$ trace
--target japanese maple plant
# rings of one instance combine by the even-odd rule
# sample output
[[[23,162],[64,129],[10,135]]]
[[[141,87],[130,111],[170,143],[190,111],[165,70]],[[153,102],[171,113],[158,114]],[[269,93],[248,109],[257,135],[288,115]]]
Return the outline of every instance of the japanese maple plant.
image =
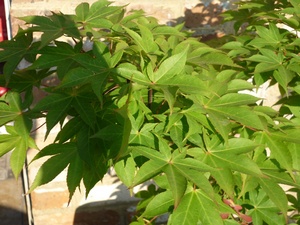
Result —
[[[67,168],[66,180],[71,197],[83,181],[87,195],[112,166],[119,178],[130,190],[135,186],[151,180],[148,190],[134,194],[141,199],[131,225],[155,224],[155,219],[162,214],[169,214],[168,225],[269,224],[286,224],[290,218],[297,222],[298,214],[288,216],[288,212],[299,210],[300,131],[300,54],[300,40],[297,35],[300,29],[300,7],[297,0],[257,0],[240,2],[237,10],[225,12],[225,20],[234,20],[237,33],[226,38],[226,44],[212,47],[185,31],[182,24],[172,27],[159,24],[155,18],[146,16],[142,11],[125,12],[125,7],[113,6],[108,0],[99,0],[92,4],[82,3],[76,7],[74,16],[55,12],[48,16],[28,16],[20,18],[29,25],[25,30],[20,28],[14,39],[0,43],[0,61],[5,63],[1,77],[0,125],[4,127],[6,132],[0,134],[0,156],[12,151],[10,160],[13,173],[17,177],[23,167],[28,148],[37,148],[34,138],[36,120],[45,118],[46,139],[55,125],[59,125],[60,129],[53,143],[39,150],[33,160],[47,157],[31,185],[30,191],[53,180],[60,172]],[[270,86],[278,84],[281,96],[276,108],[264,105],[264,100],[247,93],[253,92],[268,81]],[[46,93],[45,98],[38,98],[32,92],[36,89]],[[27,67],[19,68],[20,61],[27,61]],[[57,79],[56,83],[49,85],[49,79]],[[282,188],[282,183],[290,188],[288,192]]]

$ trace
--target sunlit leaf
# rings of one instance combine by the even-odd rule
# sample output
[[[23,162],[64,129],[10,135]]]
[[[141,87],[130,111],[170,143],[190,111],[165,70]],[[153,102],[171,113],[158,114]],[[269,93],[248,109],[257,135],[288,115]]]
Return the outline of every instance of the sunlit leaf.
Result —
[[[27,23],[35,24],[43,33],[41,37],[41,43],[40,48],[41,48],[47,45],[52,41],[66,34],[74,38],[79,38],[80,34],[78,29],[75,23],[71,18],[70,16],[62,14],[58,14],[52,13],[52,15],[48,17],[38,16],[27,16],[19,18]]]
[[[132,186],[135,186],[144,182],[148,180],[161,173],[162,173],[163,168],[168,164],[165,162],[157,161],[153,160],[149,160],[141,166],[141,167],[138,171],[134,179]]]
[[[13,152],[12,152],[10,160],[10,165],[15,177],[19,177],[18,176],[22,170],[26,159],[28,147],[28,141],[26,140],[20,140],[16,145]]]
[[[283,215],[286,219],[287,214],[288,206],[287,198],[285,193],[281,187],[277,184],[269,179],[259,178],[259,182],[266,193],[269,197],[272,202],[280,209],[283,214]]]
[[[174,211],[172,219],[172,224],[176,225],[180,225],[184,224],[191,225],[197,224],[199,220],[204,224],[209,224],[213,225],[218,224],[223,224],[222,220],[214,202],[209,198],[200,190],[193,190],[185,195],[177,209]],[[209,211],[206,209],[210,209]]]
[[[180,202],[182,197],[184,194],[186,190],[187,186],[187,181],[185,177],[173,166],[171,165],[166,165],[163,170],[166,174],[170,187],[172,187],[171,190],[173,194],[174,202],[174,207],[176,208]]]
[[[115,163],[114,168],[119,178],[125,185],[129,187],[133,182],[136,170],[136,165],[134,161],[133,157],[129,156],[127,157],[122,159]]]
[[[183,69],[186,62],[187,53],[188,47],[187,49],[166,59],[167,60],[163,61],[158,70],[154,74],[154,80],[152,80],[152,82],[157,83],[162,83],[167,81],[176,75],[180,73]]]
[[[153,217],[159,215],[163,215],[161,214],[167,213],[174,204],[174,199],[171,191],[166,191],[156,195],[149,203],[146,208],[143,214],[143,216],[148,217]]]
[[[271,157],[275,158],[281,164],[283,168],[287,169],[292,176],[292,171],[293,170],[292,163],[292,158],[291,154],[289,150],[286,146],[286,144],[282,142],[270,137],[269,135],[265,134],[264,136],[268,147],[270,148],[271,153]]]
[[[139,84],[146,85],[150,85],[151,82],[146,75],[143,74],[139,71],[138,71],[134,65],[127,63],[123,63],[125,64],[120,64],[116,70],[117,73],[121,76],[131,81],[133,81]]]

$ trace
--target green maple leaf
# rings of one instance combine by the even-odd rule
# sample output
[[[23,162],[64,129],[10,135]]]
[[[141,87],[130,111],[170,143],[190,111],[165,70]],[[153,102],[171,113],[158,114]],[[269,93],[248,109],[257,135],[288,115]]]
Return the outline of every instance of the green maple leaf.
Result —
[[[250,199],[250,203],[254,208],[249,210],[248,215],[250,215],[252,218],[254,224],[263,224],[263,221],[267,223],[268,224],[285,224],[285,221],[284,216],[279,214],[279,210],[276,206],[266,195],[263,191],[258,192],[256,191],[252,191],[249,193]]]
[[[45,161],[39,169],[37,174],[30,188],[29,192],[33,191],[37,187],[50,182],[58,175],[69,165],[67,176],[67,183],[70,194],[70,200],[75,190],[79,186],[82,178],[83,168],[83,162],[79,157],[77,152],[77,148],[75,143],[67,143],[63,144],[51,144],[47,146],[43,149],[34,157],[33,161],[41,158],[47,156],[52,156]],[[47,176],[44,174],[47,173]]]
[[[26,153],[29,147],[37,148],[33,140],[30,136],[30,131],[32,127],[31,120],[26,117],[23,112],[21,105],[22,104],[21,99],[18,93],[9,91],[2,99],[0,102],[0,121],[1,125],[7,124],[9,122],[14,121],[13,126],[6,126],[6,131],[9,133],[0,135],[0,142],[1,148],[0,155],[2,155],[12,150],[13,150],[10,160],[10,164],[15,177],[17,177],[21,171],[25,162],[26,157]]]
[[[47,45],[52,41],[66,34],[67,36],[79,39],[80,37],[80,33],[77,27],[77,26],[70,16],[62,14],[63,13],[57,14],[52,12],[52,15],[48,17],[40,16],[31,16],[21,17],[20,19],[26,22],[27,23],[37,25],[33,27],[29,30],[43,32],[42,36],[41,37],[41,41],[40,48],[41,48]]]
[[[18,33],[12,40],[0,42],[0,49],[2,49],[2,51],[0,51],[0,62],[5,62],[3,74],[5,75],[5,79],[7,83],[10,79],[13,73],[16,69],[20,62],[26,55],[31,54],[36,54],[37,52],[37,44],[32,44],[33,38],[32,32],[24,32],[20,29]]]
[[[197,224],[200,220],[203,224],[212,225],[219,224],[223,224],[219,211],[215,202],[208,197],[205,193],[200,190],[195,189],[191,191],[183,196],[182,200],[179,205],[174,212],[171,219],[173,225],[181,225],[183,224],[188,225],[192,225]]]

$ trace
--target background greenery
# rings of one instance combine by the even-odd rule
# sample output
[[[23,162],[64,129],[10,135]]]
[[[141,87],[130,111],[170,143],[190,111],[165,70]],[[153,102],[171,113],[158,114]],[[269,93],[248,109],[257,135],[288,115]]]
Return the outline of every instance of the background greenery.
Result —
[[[22,170],[28,148],[38,148],[30,134],[34,131],[33,122],[39,118],[46,117],[47,137],[55,125],[59,124],[61,128],[54,142],[39,151],[34,160],[47,156],[51,156],[41,167],[30,190],[49,182],[67,167],[67,181],[70,198],[83,180],[87,194],[112,166],[119,178],[130,190],[135,186],[150,180],[154,183],[147,190],[136,194],[141,200],[137,207],[137,213],[132,225],[153,224],[158,216],[169,212],[169,224],[175,225],[218,224],[288,224],[288,212],[293,211],[293,221],[298,224],[300,151],[299,51],[300,5],[297,0],[254,0],[241,2],[237,10],[224,13],[225,21],[235,21],[236,34],[227,37],[217,45],[210,46],[184,30],[182,24],[172,27],[158,24],[155,18],[147,17],[140,10],[125,15],[125,8],[111,5],[110,1],[100,0],[93,4],[83,3],[78,5],[74,15],[55,13],[49,16],[29,16],[20,18],[30,25],[28,29],[21,29],[12,40],[1,42],[0,61],[5,62],[4,71],[1,77],[2,92],[0,104],[0,125],[5,126],[7,133],[0,135],[0,157],[12,150],[11,167],[16,177]],[[269,86],[279,85],[281,97],[277,103],[279,110],[263,105],[264,100],[240,91],[257,89],[270,80]],[[34,104],[33,88],[39,88],[48,94]],[[21,59],[31,63],[25,69],[17,69]],[[48,86],[45,81],[54,77],[59,81],[57,85]],[[282,190],[281,183],[291,187],[290,192]],[[84,48],[87,42],[93,43],[91,49]],[[33,38],[40,33],[40,39]]]

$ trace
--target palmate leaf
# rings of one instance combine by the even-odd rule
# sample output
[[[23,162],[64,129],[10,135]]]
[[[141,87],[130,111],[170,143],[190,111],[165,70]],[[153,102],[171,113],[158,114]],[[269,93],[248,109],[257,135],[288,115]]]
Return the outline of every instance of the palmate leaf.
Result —
[[[0,103],[0,122],[4,124],[11,121],[14,121],[14,125],[11,127],[7,126],[6,129],[11,134],[7,135],[1,136],[0,140],[0,144],[3,148],[0,154],[2,155],[6,153],[11,150],[13,150],[10,160],[10,164],[15,177],[19,177],[18,176],[22,169],[26,158],[26,154],[28,147],[36,147],[29,143],[35,143],[29,135],[32,127],[31,121],[23,114],[21,106],[21,99],[18,93],[12,92],[8,92]]]
[[[88,69],[97,73],[102,72],[102,73],[108,70],[108,66],[106,62],[100,58],[86,53],[82,53],[80,54],[76,54],[73,58],[74,62],[75,61],[87,69]]]
[[[292,156],[286,144],[281,141],[279,141],[274,138],[273,138],[266,133],[264,133],[264,140],[265,140],[267,145],[270,149],[271,153],[271,157],[276,159],[284,169],[286,169],[293,178],[293,161]]]
[[[265,175],[274,181],[281,184],[284,184],[292,186],[299,188],[300,188],[300,184],[298,180],[299,175],[296,174],[292,176],[297,180],[295,182],[290,175],[284,172],[282,172],[278,171],[278,168],[270,169],[272,168],[267,168],[265,169],[261,169],[264,175]]]
[[[120,180],[128,187],[129,187],[132,185],[134,178],[134,177],[136,170],[136,165],[132,156],[130,155],[126,157],[121,159],[117,162],[115,163],[114,168]]]
[[[91,104],[86,100],[88,99],[80,96],[76,96],[73,100],[72,103],[76,110],[79,114],[82,120],[88,125],[92,128],[94,128],[95,127],[96,115],[95,111]]]
[[[151,84],[151,82],[148,77],[139,71],[137,69],[133,64],[127,63],[121,63],[115,70],[116,74],[120,75],[120,76],[125,78],[138,84],[144,85],[148,85],[147,86]]]
[[[212,177],[216,180],[218,184],[226,193],[226,194],[232,198],[233,198],[235,182],[234,181],[233,175],[231,170],[227,168],[223,168],[216,171],[212,171],[211,173]],[[210,161],[209,158],[205,160],[209,165],[217,167],[218,166],[219,166],[215,161],[211,160]]]
[[[211,103],[210,105],[216,107],[222,107],[237,106],[241,106],[245,105],[254,104],[260,99],[254,96],[246,94],[230,93],[222,96],[216,100]]]
[[[35,142],[29,136],[26,138],[23,137],[18,135],[7,134],[4,134],[0,135],[0,157],[12,150],[13,150],[10,159],[10,166],[12,170],[15,177],[16,178],[18,177],[20,173],[23,168],[25,162],[26,156],[27,151],[29,146],[32,147],[36,147],[34,146],[30,146],[30,142]]]
[[[12,77],[10,78],[8,86],[9,87],[13,90],[19,93],[25,92],[26,96],[22,105],[24,108],[28,108],[28,104],[31,104],[31,98],[33,97],[32,92],[32,88],[33,90],[34,86],[38,86],[41,80],[49,75],[53,73],[53,71],[39,70],[40,71],[33,70],[29,70],[25,69],[23,70],[15,71]],[[5,85],[4,77],[0,77],[1,82],[0,80],[1,85]]]
[[[165,191],[154,196],[154,197],[148,204],[145,210],[142,215],[145,217],[154,217],[158,215],[162,215],[162,214],[166,213],[171,210],[174,204],[174,200],[172,192],[168,190]]]
[[[264,192],[260,191],[257,193],[256,191],[252,191],[249,193],[250,199],[250,204],[254,206],[254,208],[249,210],[248,214],[251,216],[254,224],[262,225],[264,221],[269,224],[274,224],[278,225],[285,224],[285,221],[283,216],[279,214],[279,210],[278,209],[271,200],[267,198],[266,194]]]
[[[142,50],[146,53],[150,53],[154,52],[159,49],[158,48],[157,44],[155,43],[153,39],[153,35],[151,31],[148,27],[138,24],[138,26],[140,30],[141,35],[140,35],[134,31],[124,26],[123,28],[130,36],[133,40],[136,45]]]
[[[196,49],[192,52],[193,53],[188,54],[187,60],[187,64],[198,65],[202,67],[207,67],[207,65],[221,65],[236,66],[230,57],[223,52],[209,47],[200,47]]]
[[[130,152],[128,148],[129,141],[130,137],[130,134],[132,127],[130,119],[131,115],[132,116],[130,112],[130,103],[129,105],[131,94],[131,85],[129,85],[129,93],[127,98],[127,102],[122,107],[115,111],[122,116],[123,120],[124,120],[122,133],[123,133],[121,140],[121,145],[116,154],[115,160],[117,161],[121,158],[125,156]]]
[[[133,187],[146,181],[152,178],[161,173],[162,173],[163,168],[167,165],[167,162],[163,161],[161,161],[149,160],[141,166],[139,170],[137,171],[136,176],[135,176],[133,181],[132,186]]]
[[[104,0],[102,1],[97,1],[90,6],[88,3],[82,3],[76,7],[75,12],[76,10],[76,21],[82,24],[85,29],[85,31],[89,31],[93,30],[90,28],[109,28],[114,24],[108,19],[110,15],[114,15],[121,12],[122,7],[116,6],[110,6],[111,2],[107,1],[108,0]]]
[[[205,176],[204,173],[202,173],[196,170],[191,169],[184,167],[174,165],[174,166],[178,172],[188,180],[193,183],[199,188],[207,194],[210,198],[214,200],[215,198],[215,194],[212,186],[208,180]],[[233,186],[232,187],[233,189]]]
[[[187,181],[185,177],[173,166],[171,164],[167,164],[163,169],[167,177],[169,185],[170,185],[172,193],[173,193],[174,205],[175,210],[178,206],[186,190],[187,186]]]
[[[275,24],[271,23],[269,24],[269,28],[262,26],[255,26],[257,34],[265,41],[264,44],[265,45],[257,45],[258,48],[268,45],[270,45],[275,47],[279,45],[281,40],[282,40],[282,37],[277,26]],[[252,45],[256,45],[255,41],[256,39],[253,40],[253,41],[248,44]]]
[[[65,118],[67,110],[68,110],[73,100],[73,97],[69,95],[57,93],[54,93],[47,96],[40,101],[38,103],[32,110],[34,112],[47,112],[46,119],[47,132],[45,137],[47,137],[50,132],[55,125],[64,118]]]
[[[33,63],[29,68],[30,69],[39,69],[50,68],[56,66],[63,66],[67,61],[72,59],[72,58],[76,53],[75,49],[68,43],[57,41],[55,41],[55,46],[46,46],[39,51],[40,55]]]
[[[35,53],[37,49],[35,45],[32,45],[33,37],[32,32],[25,32],[23,34],[22,30],[19,30],[19,32],[15,37],[15,38],[9,41],[6,41],[0,42],[0,49],[4,49],[0,51],[0,62],[6,62],[3,69],[3,74],[5,74],[5,79],[7,83],[10,79],[13,73],[16,69],[21,60],[23,59],[25,55],[31,53]]]
[[[83,85],[88,83],[91,82],[94,77],[98,75],[94,72],[90,70],[80,67],[76,68],[71,70],[66,74],[61,82],[58,87],[61,88],[73,87],[77,85]]]
[[[83,181],[86,191],[86,198],[87,198],[89,193],[94,186],[101,180],[102,180],[104,176],[107,172],[109,168],[110,165],[106,162],[104,157],[99,154],[98,147],[93,147],[95,148],[90,150],[92,154],[93,153],[93,164],[90,164],[84,163],[83,170]],[[91,150],[95,151],[93,152]]]
[[[221,168],[228,168],[247,174],[255,176],[262,177],[263,175],[260,169],[257,164],[246,155],[237,155],[225,153],[213,153],[208,156],[209,157]]]
[[[77,153],[71,160],[69,165],[67,173],[67,177],[66,179],[69,192],[69,204],[75,191],[77,187],[80,187],[80,183],[82,179],[83,175],[83,164],[84,164],[82,160],[79,156]]]
[[[29,147],[28,140],[23,138],[17,143],[16,144],[14,149],[11,155],[10,160],[10,165],[12,170],[15,177],[19,177],[18,176],[22,170],[26,159],[28,147]]]
[[[142,145],[145,144],[150,147],[153,148],[155,148],[155,139],[154,135],[151,131],[153,130],[156,125],[157,124],[151,123],[147,123],[140,129],[134,129],[133,127],[132,132],[130,138],[130,144],[138,144]]]
[[[33,24],[37,26],[38,27],[33,27],[32,30],[38,30],[44,33],[42,34],[41,38],[41,43],[40,48],[41,48],[47,45],[52,41],[64,35],[65,34],[71,37],[79,39],[80,38],[80,34],[78,29],[75,23],[71,18],[70,16],[62,14],[63,13],[59,14],[52,13],[52,15],[48,17],[40,16],[27,16],[19,18],[29,24]]]
[[[181,92],[188,94],[198,94],[203,95],[205,96],[212,92],[211,91],[206,83],[198,77],[186,74],[185,75],[181,74],[180,74],[176,76],[171,77],[173,78],[165,81],[159,81],[157,85],[164,87],[169,86],[173,86],[178,87]]]
[[[1,157],[5,154],[12,150],[22,139],[20,136],[17,136],[9,134],[1,134],[0,137],[0,157]]]
[[[81,158],[87,165],[93,169],[95,169],[96,166],[95,163],[96,158],[93,157],[93,149],[96,148],[94,144],[95,144],[95,140],[93,139],[91,139],[91,137],[93,133],[92,129],[87,124],[83,124],[83,125],[80,130],[77,131],[77,140],[76,145],[77,143],[77,149],[78,153]]]
[[[9,92],[1,98],[0,105],[0,127],[8,122],[12,121],[16,118],[21,114],[22,114],[21,105],[21,99],[18,93],[14,92]]]
[[[221,115],[217,113],[213,112],[209,112],[208,117],[209,122],[213,125],[210,127],[214,127],[214,128],[222,137],[225,141],[226,143],[228,139],[228,134],[230,133],[231,129],[231,124],[228,118],[223,115]]]
[[[291,127],[289,128],[278,131],[272,132],[271,131],[269,135],[271,139],[275,139],[276,140],[290,142],[300,144],[300,139],[298,138],[300,134],[300,129]]]
[[[230,118],[248,127],[260,130],[264,130],[265,128],[261,120],[257,114],[254,111],[247,107],[242,106],[242,107],[233,106],[231,107],[221,107],[209,106],[208,105],[207,110],[209,116],[211,112],[215,115],[225,116],[226,118]],[[217,116],[215,117],[218,118]]]
[[[168,158],[159,152],[154,150],[150,148],[141,146],[142,147],[131,147],[135,152],[143,155],[150,159],[149,161],[142,165],[135,178],[134,179],[133,185],[136,185],[159,174],[159,173],[164,172],[167,177],[169,185],[173,194],[174,202],[174,207],[176,208],[185,192],[187,185],[187,179],[186,175],[192,180],[196,181],[198,185],[200,184],[204,184],[207,186],[203,188],[210,191],[208,184],[204,182],[207,180],[203,175],[204,181],[200,181],[196,178],[192,179],[193,175],[197,175],[197,173],[192,174],[191,171],[189,173],[188,170],[192,169],[196,172],[197,170],[204,171],[209,171],[214,169],[207,165],[197,160],[178,158],[174,158],[170,163]]]
[[[176,102],[177,93],[179,88],[177,87],[161,87],[162,92],[163,90],[164,96],[165,98],[168,103],[170,110],[170,114],[174,113],[173,112],[174,105]]]
[[[39,51],[41,55],[35,60],[34,61],[32,65],[27,68],[28,69],[32,70],[49,69],[53,70],[53,68],[56,68],[56,73],[57,71],[58,78],[62,80],[67,73],[75,67],[79,65],[78,64],[73,58],[77,53],[78,55],[79,51],[77,46],[74,47],[70,45],[72,44],[56,41],[54,46],[46,46]],[[76,44],[79,45],[83,43],[81,43]]]
[[[228,82],[228,90],[229,94],[231,92],[235,92],[243,90],[251,90],[255,87],[249,82],[241,79],[235,79]]]
[[[152,160],[163,163],[167,163],[169,160],[169,158],[165,156],[165,155],[154,149],[148,147],[142,146],[130,146],[129,149],[130,150],[135,152],[135,154],[142,155]]]
[[[221,144],[215,148],[211,149],[210,152],[233,154],[241,154],[250,152],[255,150],[256,147],[258,147],[258,144],[251,140],[244,138],[230,138],[227,143]]]
[[[32,162],[46,156],[51,156],[55,155],[60,154],[63,152],[68,152],[73,150],[74,148],[74,143],[70,142],[64,144],[60,143],[53,143],[45,147],[35,155],[31,162]]]
[[[190,225],[196,225],[200,220],[203,224],[212,225],[219,224],[223,224],[219,211],[218,211],[215,203],[204,193],[200,190],[195,189],[189,192],[190,193],[185,194],[181,202],[178,207],[174,212],[171,219],[173,225],[183,225],[181,224]]]
[[[287,69],[283,66],[279,66],[277,70],[274,71],[273,75],[275,79],[284,90],[285,90],[286,94],[288,94],[288,85],[290,82],[295,76],[294,72],[291,71]]]
[[[293,161],[292,165],[294,169],[300,171],[300,157],[299,146],[300,148],[299,144],[293,143],[288,143],[288,145],[287,145],[292,157]]]
[[[187,46],[185,50],[184,50],[180,53],[174,55],[168,58],[162,62],[159,68],[156,72],[154,72],[152,80],[151,78],[150,78],[153,83],[164,84],[176,75],[181,73],[186,63],[187,53],[189,46]]]
[[[47,183],[51,181],[65,169],[76,156],[77,154],[77,150],[76,145],[72,145],[72,148],[68,148],[67,152],[66,150],[65,152],[65,148],[63,144],[60,144],[56,146],[60,152],[60,153],[53,156],[46,161],[40,168],[29,190],[29,192],[31,192],[37,187]],[[47,174],[47,176],[44,175]],[[62,149],[59,148],[61,147]],[[41,152],[43,151],[42,149]]]
[[[65,88],[70,87],[81,86],[86,84],[90,84],[94,92],[98,98],[102,103],[103,99],[103,94],[105,86],[107,82],[107,78],[108,78],[110,74],[110,70],[102,70],[98,72],[93,71],[85,68],[80,67],[73,69],[69,70],[67,74],[66,73],[62,81],[59,85],[58,88]]]
[[[266,178],[257,178],[259,179],[259,183],[262,187],[265,192],[273,203],[278,207],[285,218],[287,218],[288,202],[287,197],[284,191],[278,184],[271,180]]]

